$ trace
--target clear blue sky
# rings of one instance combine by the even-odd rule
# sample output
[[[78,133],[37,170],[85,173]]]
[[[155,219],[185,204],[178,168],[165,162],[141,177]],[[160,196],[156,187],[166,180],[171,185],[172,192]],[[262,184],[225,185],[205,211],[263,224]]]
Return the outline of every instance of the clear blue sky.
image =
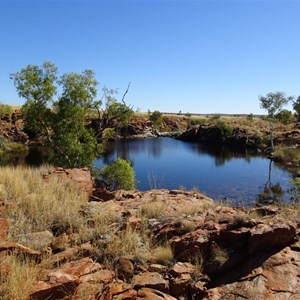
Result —
[[[14,104],[22,104],[25,100],[19,99],[9,75],[30,64],[41,64],[45,61],[50,61],[57,65],[61,74],[68,72],[80,72],[87,68],[94,70],[101,87],[119,88],[120,94],[124,92],[130,80],[132,84],[126,101],[143,111],[154,110],[176,112],[215,113],[262,113],[259,107],[258,95],[264,95],[271,91],[283,91],[290,95],[300,95],[300,1],[220,1],[162,1],[156,0],[142,1],[91,1],[87,0],[51,1],[29,1],[0,0],[0,100],[5,103]]]

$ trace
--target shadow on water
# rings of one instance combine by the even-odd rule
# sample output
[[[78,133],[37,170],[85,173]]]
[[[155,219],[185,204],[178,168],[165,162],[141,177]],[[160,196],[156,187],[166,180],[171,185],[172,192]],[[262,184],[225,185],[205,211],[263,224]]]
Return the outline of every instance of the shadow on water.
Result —
[[[29,147],[26,151],[18,152],[11,152],[3,154],[0,158],[0,165],[4,166],[5,165],[17,166],[18,165],[24,165],[30,166],[37,167],[45,163],[47,163],[50,155],[50,152],[48,148],[44,147]]]

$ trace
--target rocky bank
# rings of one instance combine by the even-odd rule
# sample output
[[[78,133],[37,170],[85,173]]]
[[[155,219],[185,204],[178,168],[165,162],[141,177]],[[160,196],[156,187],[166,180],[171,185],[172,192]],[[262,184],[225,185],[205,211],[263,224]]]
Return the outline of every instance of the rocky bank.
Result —
[[[6,264],[6,258],[13,253],[21,254],[33,261],[40,267],[40,274],[31,289],[30,299],[91,299],[106,300],[145,299],[161,300],[184,299],[277,299],[300,299],[300,216],[298,210],[271,206],[249,209],[222,206],[197,191],[166,190],[134,191],[120,191],[112,192],[93,188],[91,176],[86,169],[57,169],[45,175],[45,181],[54,175],[61,180],[69,180],[77,183],[80,190],[86,192],[87,202],[82,208],[82,213],[86,217],[91,233],[96,230],[94,221],[102,214],[113,215],[106,231],[92,238],[79,239],[75,230],[60,230],[28,233],[17,241],[8,241],[7,234],[10,227],[15,225],[5,217],[5,203],[1,206],[0,231],[0,271],[2,277],[9,272],[10,266]],[[155,255],[154,249],[163,248],[169,245],[172,252],[168,258]],[[155,246],[152,253],[147,253],[147,243]],[[138,249],[140,255],[133,251],[124,249]],[[118,245],[115,243],[116,237],[120,237]],[[127,233],[131,234],[130,239],[125,238]],[[105,250],[111,254],[105,256]],[[144,238],[135,239],[137,235]],[[111,249],[112,243],[115,248]]]

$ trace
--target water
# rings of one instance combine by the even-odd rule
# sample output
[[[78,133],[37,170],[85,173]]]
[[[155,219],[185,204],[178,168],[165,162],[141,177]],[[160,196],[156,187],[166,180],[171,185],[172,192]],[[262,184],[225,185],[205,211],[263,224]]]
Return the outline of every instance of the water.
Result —
[[[290,181],[292,174],[287,170],[278,165],[274,165],[270,160],[264,157],[243,152],[234,151],[219,147],[207,147],[194,143],[189,143],[169,138],[155,138],[151,139],[128,140],[122,141],[105,143],[106,154],[95,162],[95,166],[101,167],[111,162],[118,157],[122,157],[131,160],[136,176],[138,190],[147,190],[153,188],[161,188],[172,189],[185,188],[188,190],[195,188],[216,200],[225,200],[233,202],[234,204],[253,205],[266,187],[270,192],[270,188],[277,187],[277,193],[281,188],[284,193],[278,193],[281,201],[287,201],[290,196],[287,191],[290,187]]]

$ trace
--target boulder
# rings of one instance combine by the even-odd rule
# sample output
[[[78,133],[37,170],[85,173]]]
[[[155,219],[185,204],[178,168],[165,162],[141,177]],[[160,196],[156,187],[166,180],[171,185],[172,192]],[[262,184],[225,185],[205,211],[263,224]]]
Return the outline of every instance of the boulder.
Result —
[[[50,172],[49,173],[44,175],[43,178],[46,180],[52,177],[55,177],[60,179],[61,180],[69,180],[75,182],[78,187],[79,190],[87,193],[89,197],[91,197],[93,193],[93,182],[90,171],[88,169],[84,168],[76,168],[68,169],[60,168],[56,168]]]
[[[182,236],[176,236],[171,239],[171,244],[174,254],[175,259],[184,261],[188,261],[191,257],[195,258],[199,257],[205,260],[203,266],[205,272],[211,275],[229,270],[237,266],[253,255],[257,255],[257,253],[285,247],[293,242],[296,236],[296,224],[285,222],[268,223],[256,222],[237,222],[230,219],[221,223],[211,221],[206,223],[200,228],[192,232]]]
[[[151,288],[147,288],[146,287],[139,289],[137,295],[137,300],[175,300],[177,299],[173,297],[160,291]]]
[[[21,254],[31,259],[38,261],[40,261],[41,257],[41,252],[39,251],[34,250],[24,246],[18,243],[14,242],[0,241],[0,252],[4,252],[4,254]]]
[[[100,293],[99,292],[96,299],[99,300],[133,300],[137,299],[137,292],[133,289],[132,285],[119,281],[120,282],[115,282],[105,286]]]
[[[23,234],[18,236],[17,238],[18,242],[25,246],[32,248],[32,249],[41,251],[45,249],[50,247],[52,242],[54,241],[54,237],[52,233],[50,231],[46,230],[47,231],[29,233]]]
[[[56,271],[58,272],[52,272],[48,274],[48,282],[42,281],[37,282],[31,289],[30,300],[42,300],[46,299],[53,300],[62,299],[67,296],[73,295],[76,289],[80,282],[77,276],[73,276],[68,274]]]
[[[169,288],[169,283],[168,281],[164,279],[162,275],[156,272],[145,272],[134,276],[133,278],[134,286],[135,288],[142,287],[147,287],[155,289],[164,292],[168,292]]]
[[[258,300],[262,299],[279,300],[289,299],[294,300],[300,299],[300,252],[291,250],[290,247],[286,247],[285,249],[271,256],[264,262],[250,273],[236,281],[228,280],[228,284],[224,284],[224,279],[219,282],[223,282],[217,287],[209,289],[206,296],[204,298],[205,300],[224,299],[251,299]],[[254,260],[250,263],[254,264]]]
[[[134,271],[134,267],[133,264],[128,258],[124,257],[120,257],[116,263],[116,268],[118,276],[118,278],[126,282],[131,280],[133,276]]]

